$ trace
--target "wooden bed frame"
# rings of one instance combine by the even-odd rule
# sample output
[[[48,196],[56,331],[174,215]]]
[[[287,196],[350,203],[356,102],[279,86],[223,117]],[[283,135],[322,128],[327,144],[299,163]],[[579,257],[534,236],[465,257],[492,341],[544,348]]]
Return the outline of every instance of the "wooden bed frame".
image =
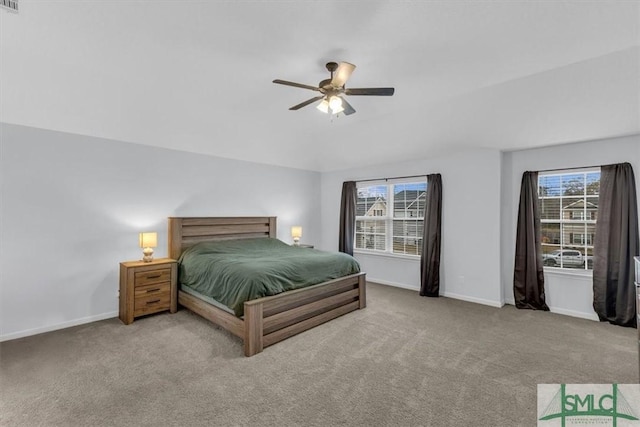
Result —
[[[251,356],[260,352],[266,347],[354,310],[366,308],[366,284],[365,273],[358,273],[311,286],[245,302],[243,319],[210,304],[182,291],[178,291],[178,303],[244,340],[244,356]],[[259,237],[276,238],[276,217],[170,217],[168,221],[169,229],[169,258],[178,259],[183,250],[201,241]]]

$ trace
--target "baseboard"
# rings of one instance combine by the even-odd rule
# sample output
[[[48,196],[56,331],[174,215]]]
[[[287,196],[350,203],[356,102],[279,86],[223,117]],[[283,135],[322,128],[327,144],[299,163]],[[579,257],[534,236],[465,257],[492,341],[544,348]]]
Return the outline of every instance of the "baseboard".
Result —
[[[599,319],[596,313],[587,313],[571,310],[549,306],[550,312],[558,314],[590,320],[599,321]]]
[[[118,311],[109,312],[98,315],[86,317],[56,324],[12,333],[0,335],[0,342],[11,340],[53,331],[102,320],[118,317]]]
[[[389,286],[401,288],[409,290],[417,291],[417,292],[421,289],[417,286],[412,286],[404,284],[380,279],[372,278],[367,276],[367,282],[371,282]]]
[[[588,320],[599,321],[599,319],[596,313],[587,313],[550,306],[549,307],[551,313],[552,313],[574,317]],[[506,304],[515,306],[515,300],[511,300],[506,302]]]
[[[504,305],[501,301],[496,301],[473,297],[445,292],[442,296],[449,298],[461,300],[474,303],[500,308]]]
[[[494,301],[471,297],[446,292],[440,296],[449,298],[461,300],[499,308],[505,305],[499,301]],[[367,281],[384,285],[396,287],[415,291],[419,292],[419,287],[404,284],[380,279],[372,278],[367,277]]]

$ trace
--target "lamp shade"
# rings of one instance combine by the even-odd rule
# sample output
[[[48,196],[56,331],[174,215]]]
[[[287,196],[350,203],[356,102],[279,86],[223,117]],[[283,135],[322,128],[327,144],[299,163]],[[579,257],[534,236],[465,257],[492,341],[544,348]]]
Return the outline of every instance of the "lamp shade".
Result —
[[[142,232],[140,233],[139,234],[139,247],[144,248],[150,248],[157,247],[157,232]]]
[[[293,239],[298,238],[298,239],[302,237],[302,227],[300,226],[292,226],[291,229],[291,235]]]

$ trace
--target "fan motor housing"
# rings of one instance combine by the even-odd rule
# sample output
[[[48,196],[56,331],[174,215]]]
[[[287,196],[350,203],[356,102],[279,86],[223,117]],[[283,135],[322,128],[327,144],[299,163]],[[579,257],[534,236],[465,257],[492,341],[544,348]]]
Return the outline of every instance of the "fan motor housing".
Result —
[[[321,92],[331,91],[329,90],[334,89],[335,89],[331,84],[332,79],[326,79],[319,82],[318,86],[321,90]]]

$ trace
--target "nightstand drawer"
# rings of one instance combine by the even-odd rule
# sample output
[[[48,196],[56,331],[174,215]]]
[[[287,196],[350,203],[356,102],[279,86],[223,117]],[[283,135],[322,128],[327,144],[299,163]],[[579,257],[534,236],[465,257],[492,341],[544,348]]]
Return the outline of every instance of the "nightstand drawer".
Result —
[[[143,297],[152,296],[164,293],[170,293],[171,286],[171,282],[165,282],[163,283],[149,284],[141,286],[136,286],[134,290],[134,297],[136,300]]]
[[[170,308],[171,298],[171,294],[168,292],[159,293],[141,297],[135,298],[134,309],[134,316],[136,316],[153,313],[160,311],[167,310]]]
[[[135,275],[134,286],[136,287],[143,286],[148,284],[152,284],[164,282],[170,282],[171,278],[171,268],[165,269],[157,269],[149,271],[136,272]]]

